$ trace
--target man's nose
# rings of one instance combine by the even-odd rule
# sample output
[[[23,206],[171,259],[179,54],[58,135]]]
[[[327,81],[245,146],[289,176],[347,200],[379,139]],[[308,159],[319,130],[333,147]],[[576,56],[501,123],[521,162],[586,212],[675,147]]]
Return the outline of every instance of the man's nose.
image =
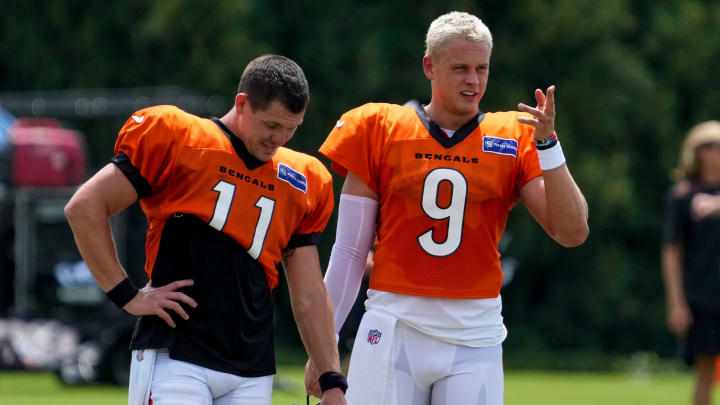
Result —
[[[281,146],[285,144],[290,138],[292,136],[292,132],[290,131],[280,131],[273,133],[273,134],[271,138],[272,142],[276,144]]]
[[[480,76],[481,75],[476,72],[472,71],[471,70],[466,77],[466,82],[469,84],[474,85],[478,85],[480,82]]]

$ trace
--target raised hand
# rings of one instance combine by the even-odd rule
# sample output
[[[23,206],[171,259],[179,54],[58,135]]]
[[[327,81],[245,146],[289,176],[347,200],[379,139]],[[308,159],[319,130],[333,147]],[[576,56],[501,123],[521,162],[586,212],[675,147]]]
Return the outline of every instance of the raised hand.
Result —
[[[535,128],[534,134],[534,138],[539,141],[543,141],[549,138],[554,134],[555,106],[554,95],[556,86],[552,85],[547,90],[545,95],[540,89],[536,89],[534,94],[537,104],[534,108],[522,103],[518,103],[518,110],[528,113],[533,117],[518,117],[518,122],[530,125]]]
[[[122,308],[134,315],[156,315],[163,319],[169,326],[174,328],[176,325],[169,313],[168,310],[172,310],[186,320],[189,319],[189,315],[180,304],[181,302],[193,308],[197,307],[197,302],[184,293],[176,291],[181,288],[194,285],[194,281],[188,279],[184,280],[179,280],[157,288],[152,287],[150,281],[144,288],[140,289],[137,295]]]

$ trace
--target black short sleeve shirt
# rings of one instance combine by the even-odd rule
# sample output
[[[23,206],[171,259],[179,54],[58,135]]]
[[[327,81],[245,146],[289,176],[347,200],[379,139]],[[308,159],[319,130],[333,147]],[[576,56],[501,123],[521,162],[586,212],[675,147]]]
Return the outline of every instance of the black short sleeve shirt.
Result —
[[[691,204],[694,197],[701,193],[720,195],[720,184],[714,186],[694,185],[687,187],[676,185],[668,193],[666,197],[666,209],[663,230],[663,240],[664,244],[677,243],[682,247],[684,252],[683,262],[683,282],[687,299],[695,304],[720,310],[720,213],[715,213],[698,220],[691,214]]]

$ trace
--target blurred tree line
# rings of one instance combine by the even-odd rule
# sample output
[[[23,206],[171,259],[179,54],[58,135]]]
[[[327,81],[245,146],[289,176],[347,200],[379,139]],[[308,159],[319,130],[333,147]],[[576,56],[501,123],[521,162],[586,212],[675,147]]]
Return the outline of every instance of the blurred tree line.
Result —
[[[533,89],[557,85],[557,126],[569,165],[590,206],[590,237],[583,246],[567,250],[552,242],[521,206],[513,210],[507,228],[513,239],[503,254],[519,261],[517,274],[504,291],[504,316],[510,332],[504,348],[507,360],[531,353],[596,353],[621,355],[639,351],[654,351],[667,358],[675,354],[674,340],[665,327],[665,306],[659,266],[659,249],[663,196],[670,183],[669,170],[675,165],[682,136],[696,122],[720,118],[720,88],[716,74],[720,69],[720,3],[707,0],[518,0],[509,2],[445,1],[348,1],[259,0],[196,2],[178,0],[106,2],[44,0],[0,2],[3,21],[0,30],[0,91],[178,85],[206,94],[219,94],[230,108],[242,70],[249,60],[265,52],[290,56],[304,68],[311,87],[311,103],[304,123],[288,146],[314,154],[341,112],[370,101],[403,103],[413,98],[428,103],[430,88],[421,66],[426,28],[435,17],[450,10],[464,10],[478,15],[493,31],[494,43],[489,86],[480,107],[485,111],[513,110],[518,102],[533,103]],[[90,168],[93,172],[110,160],[115,135],[126,118],[111,120],[71,120],[66,122],[84,132],[90,151]],[[279,342],[297,343],[284,285],[277,290]],[[334,217],[322,241],[321,258],[326,265],[334,237]],[[342,179],[334,177],[338,193]]]

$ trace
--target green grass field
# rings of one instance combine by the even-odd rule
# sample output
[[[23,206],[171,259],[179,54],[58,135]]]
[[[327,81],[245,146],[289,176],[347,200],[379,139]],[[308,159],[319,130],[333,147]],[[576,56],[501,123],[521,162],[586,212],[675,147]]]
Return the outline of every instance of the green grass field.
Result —
[[[691,376],[684,373],[655,375],[634,376],[629,374],[602,374],[530,372],[517,372],[507,371],[506,376],[506,405],[626,405],[677,405],[690,404]],[[70,405],[121,405],[127,403],[126,388],[112,386],[72,387],[63,386],[54,375],[41,373],[0,373],[0,405],[42,405],[47,404]],[[280,366],[276,378],[277,389],[273,392],[273,405],[304,404],[303,369],[298,366]],[[720,390],[716,389],[713,403],[720,404]]]

